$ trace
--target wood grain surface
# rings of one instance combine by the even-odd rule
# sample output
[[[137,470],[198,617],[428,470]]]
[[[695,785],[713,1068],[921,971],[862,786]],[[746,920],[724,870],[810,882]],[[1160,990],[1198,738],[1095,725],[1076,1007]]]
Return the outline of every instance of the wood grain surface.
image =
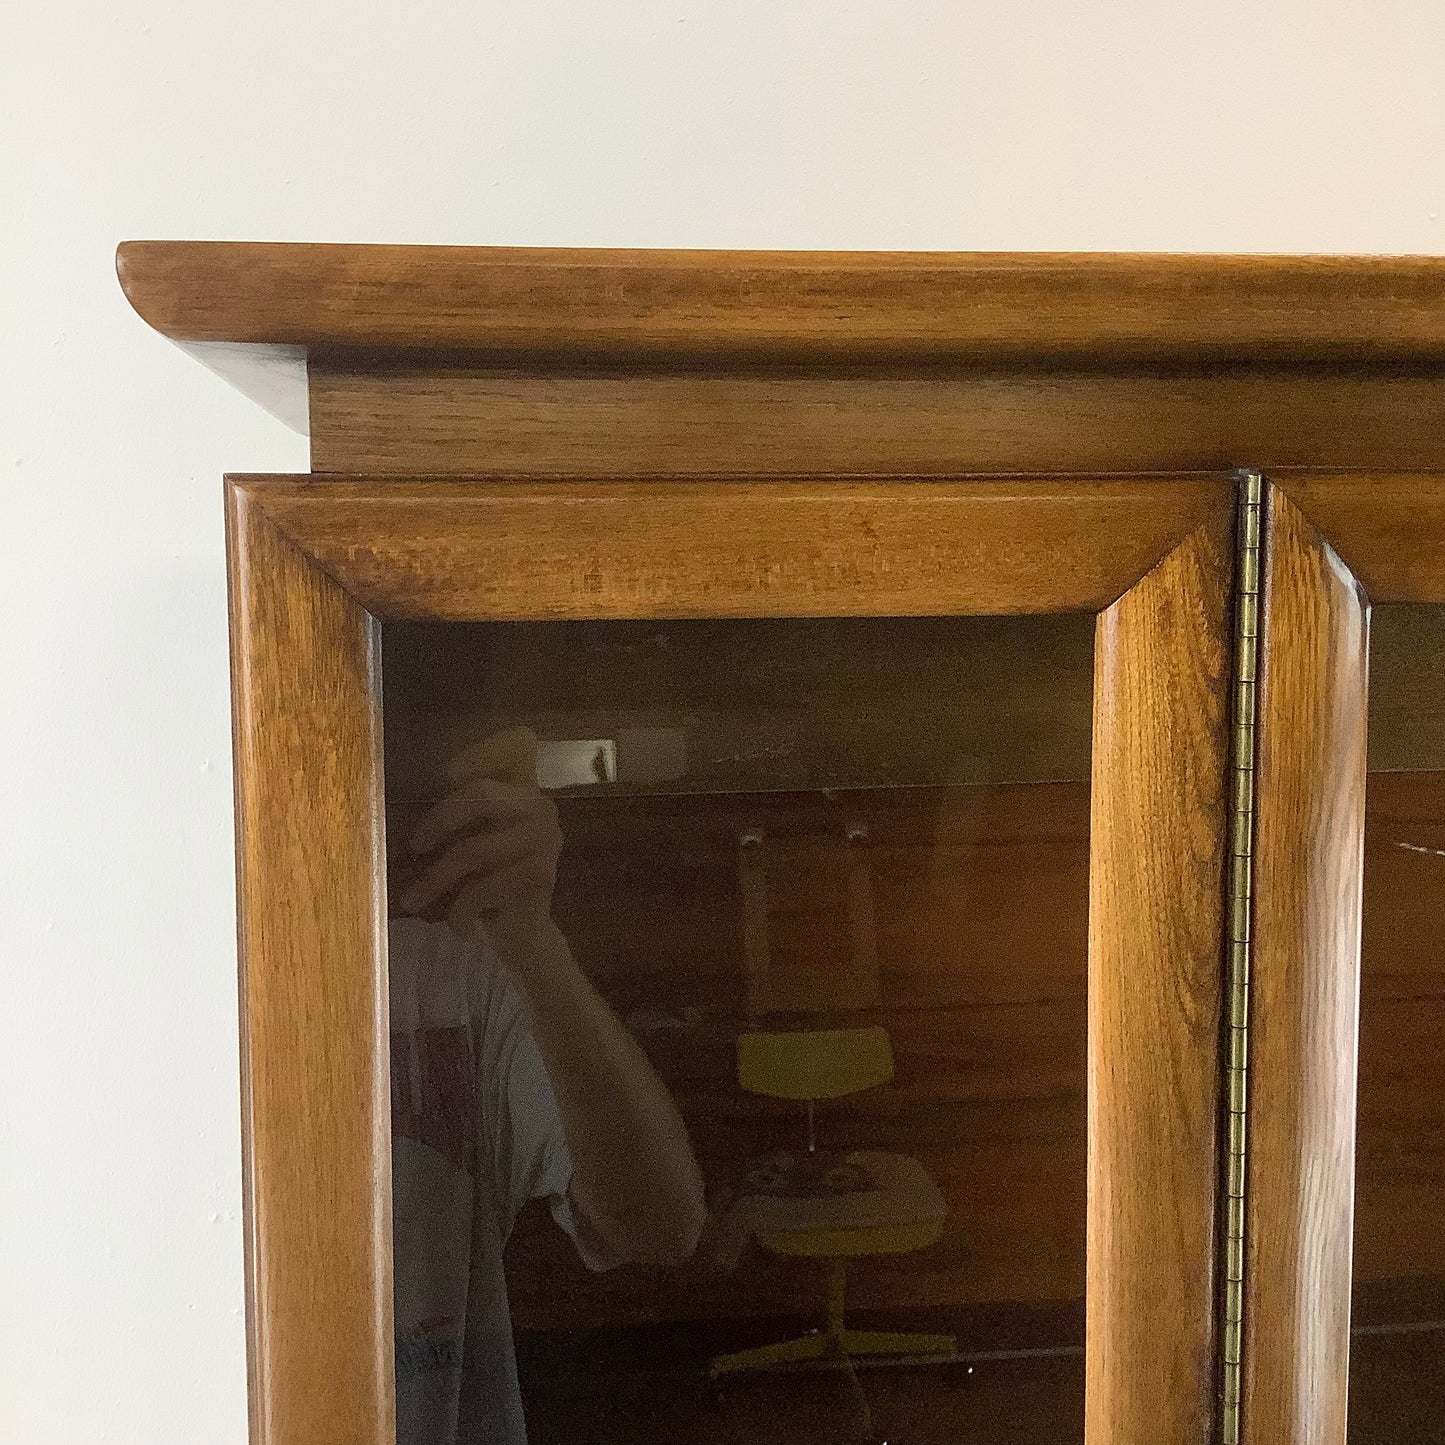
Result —
[[[1285,475],[1278,478],[1279,486],[1306,515],[1365,588],[1371,602],[1445,602],[1445,471],[1392,472],[1375,469],[1361,472]],[[1445,460],[1441,454],[1443,431],[1438,435],[1436,461]]]
[[[394,1445],[389,1178],[389,1110],[376,624],[351,597],[281,536],[240,487],[228,491],[237,812],[249,1355],[252,1445]]]
[[[175,340],[382,348],[641,353],[963,356],[1090,356],[1265,360],[1445,358],[1445,260],[1429,257],[1293,257],[1126,254],[663,251],[132,241],[118,247],[116,268],[126,295],[145,320]]]
[[[672,474],[809,472],[847,474],[1174,471],[1292,465],[1410,468],[1435,464],[1445,426],[1445,373],[1427,375],[1317,368],[1115,371],[981,367],[872,371],[599,368],[477,368],[402,357],[389,364],[355,357],[319,356],[309,363],[311,464],[317,472],[422,473]]]
[[[1089,1116],[1087,1441],[1196,1445],[1211,1438],[1217,1410],[1217,1225],[1229,677],[1232,511],[1226,504],[1099,619],[1096,648],[1091,871],[1088,1078]]]
[[[1109,605],[1230,492],[1220,478],[969,482],[768,480],[535,482],[272,478],[235,478],[235,485],[368,609],[383,616],[444,621],[589,618],[903,615],[1092,611]]]
[[[1267,494],[1257,763],[1246,1244],[1242,1435],[1251,1445],[1343,1445],[1348,1377],[1361,889],[1365,808],[1368,605],[1358,582],[1288,497],[1275,487]]]

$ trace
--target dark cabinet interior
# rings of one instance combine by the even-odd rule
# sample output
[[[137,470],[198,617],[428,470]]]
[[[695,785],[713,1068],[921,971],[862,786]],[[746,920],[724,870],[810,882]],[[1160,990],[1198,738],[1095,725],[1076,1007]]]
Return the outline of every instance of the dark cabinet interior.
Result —
[[[1395,604],[1376,607],[1372,618],[1370,726],[1362,927],[1350,1445],[1445,1438],[1445,929],[1445,607]]]
[[[523,1211],[507,1249],[507,1286],[535,1440],[819,1440],[828,1421],[852,1439],[862,1395],[878,1426],[941,1445],[963,1427],[1018,1441],[1079,1439],[1082,1428],[1086,1109],[1085,1062],[1093,618],[1065,617],[792,620],[388,626],[384,644],[388,810],[396,828],[445,785],[445,757],[503,726],[528,725],[541,738],[540,775],[563,767],[555,793],[565,843],[554,912],[581,966],[629,1029],[681,1109],[707,1185],[714,1223],[694,1258],[674,1269],[590,1271],[541,1204]],[[822,1308],[818,1259],[782,1256],[729,1238],[730,1211],[761,1162],[804,1146],[798,1105],[748,1092],[739,1082],[738,1039],[749,1029],[883,1028],[895,1061],[888,1082],[816,1107],[816,1146],[832,1155],[887,1148],[920,1163],[937,1186],[946,1211],[938,1239],[925,1247],[850,1261],[846,1295],[850,1325],[951,1336],[954,1347],[925,1361],[862,1356],[852,1383],[832,1371],[767,1370],[711,1379],[714,1358],[815,1328]],[[767,977],[748,978],[749,909],[767,932]],[[858,964],[855,888],[865,889],[873,956]],[[590,747],[606,749],[593,777],[574,772]]]

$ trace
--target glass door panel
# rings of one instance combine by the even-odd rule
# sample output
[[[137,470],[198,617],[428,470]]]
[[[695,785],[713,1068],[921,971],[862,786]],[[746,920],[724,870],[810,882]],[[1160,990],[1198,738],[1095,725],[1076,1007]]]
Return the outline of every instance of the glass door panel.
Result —
[[[1430,605],[1377,605],[1372,616],[1369,747],[1362,934],[1350,1434],[1351,1445],[1392,1445],[1445,1439],[1445,930],[1445,607]]]
[[[1093,616],[387,625],[384,636],[398,1411],[401,1445],[460,1440],[570,1442],[1077,1441],[1083,1437],[1088,892]]]

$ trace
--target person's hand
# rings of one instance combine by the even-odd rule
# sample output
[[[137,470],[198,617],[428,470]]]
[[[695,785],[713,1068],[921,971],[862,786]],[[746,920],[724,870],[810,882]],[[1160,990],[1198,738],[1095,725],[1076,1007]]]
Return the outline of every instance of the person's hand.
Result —
[[[423,916],[447,904],[446,921],[452,929],[470,940],[482,933],[504,961],[550,924],[551,899],[562,839],[555,806],[536,784],[537,740],[527,728],[514,728],[492,735],[453,758],[446,769],[454,790],[423,814],[411,834],[410,848],[424,866],[405,888],[398,903],[405,912]]]

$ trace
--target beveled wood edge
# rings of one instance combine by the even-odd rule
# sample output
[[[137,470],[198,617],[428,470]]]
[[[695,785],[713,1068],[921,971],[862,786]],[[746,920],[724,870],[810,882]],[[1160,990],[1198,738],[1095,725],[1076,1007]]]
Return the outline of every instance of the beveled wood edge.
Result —
[[[708,479],[367,478],[240,475],[229,477],[289,540],[373,613],[392,619],[456,621],[617,617],[948,615],[1100,611],[1130,589],[1206,518],[1232,506],[1232,482],[1216,472],[1158,477],[940,479],[815,477]]]
[[[620,250],[136,240],[116,248],[117,276],[134,309],[173,340],[339,347],[644,354],[663,352],[966,357],[1077,356],[1359,360],[1445,358],[1445,262],[1438,258],[1096,253],[805,252]]]
[[[385,886],[377,623],[292,545],[242,490],[230,490],[226,510],[231,610],[248,1400],[251,1445],[395,1445],[391,1280],[389,1071],[384,914]],[[281,808],[269,806],[277,777],[287,789]]]
[[[1257,748],[1249,1043],[1251,1080],[1247,1153],[1242,1433],[1243,1445],[1345,1445],[1350,1323],[1359,962],[1365,802],[1369,605],[1360,583],[1292,499],[1287,484],[1266,490]]]
[[[1225,971],[1227,774],[1233,506],[1202,522],[1150,574],[1099,616],[1096,649],[1090,884],[1088,1235],[1086,1445],[1195,1445],[1213,1438],[1220,1418],[1218,1202],[1221,1187],[1222,1013]]]
[[[1336,471],[1271,469],[1267,477],[1299,509],[1363,585],[1372,603],[1445,603],[1445,471]]]

